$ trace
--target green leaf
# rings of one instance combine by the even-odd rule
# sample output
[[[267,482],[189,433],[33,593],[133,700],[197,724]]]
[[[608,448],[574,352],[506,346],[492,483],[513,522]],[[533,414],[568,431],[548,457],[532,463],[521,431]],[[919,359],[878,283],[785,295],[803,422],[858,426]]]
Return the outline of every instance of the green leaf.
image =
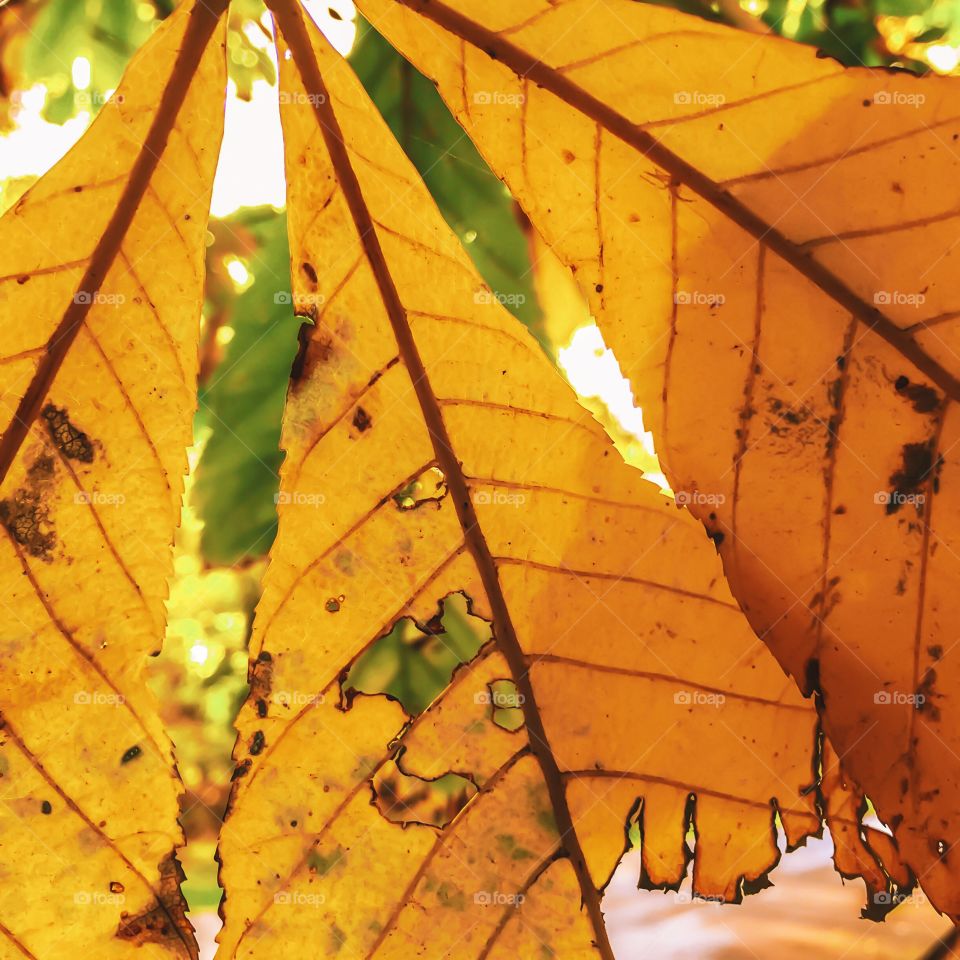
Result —
[[[201,385],[196,435],[208,435],[196,473],[191,499],[205,525],[200,544],[205,561],[214,564],[232,564],[261,557],[269,550],[276,532],[276,498],[279,488],[278,472],[283,458],[279,448],[281,419],[291,367],[297,351],[300,320],[294,316],[289,296],[289,259],[285,216],[268,208],[236,215],[225,222],[234,230],[252,233],[256,253],[246,262],[254,283],[221,307],[234,334],[208,381]]]
[[[487,284],[506,307],[535,332],[541,316],[533,285],[533,276],[526,238],[511,194],[489,168],[443,102],[433,84],[404,59],[383,37],[358,15],[358,38],[350,58],[353,68],[428,187],[444,217],[464,245]]]

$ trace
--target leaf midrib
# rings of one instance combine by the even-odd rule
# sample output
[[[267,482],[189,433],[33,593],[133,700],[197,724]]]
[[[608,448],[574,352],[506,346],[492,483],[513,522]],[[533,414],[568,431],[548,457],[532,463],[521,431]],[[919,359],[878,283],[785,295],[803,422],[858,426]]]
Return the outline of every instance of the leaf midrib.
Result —
[[[508,67],[517,75],[533,82],[554,95],[648,158],[676,181],[691,190],[787,262],[837,303],[880,336],[939,387],[952,400],[960,400],[960,380],[928,354],[915,340],[875,306],[866,301],[829,269],[814,260],[812,256],[709,177],[668,148],[655,137],[554,69],[494,32],[489,30],[438,0],[392,0],[436,24],[444,30]]]
[[[99,291],[115,261],[161,159],[199,65],[229,0],[196,0],[168,81],[162,93],[156,113],[135,161],[114,213],[91,255],[76,292],[93,294]],[[0,486],[4,482],[55,379],[93,305],[94,296],[74,296],[46,345],[45,352],[27,388],[7,429],[0,440]]]
[[[599,895],[594,887],[570,812],[559,767],[548,742],[521,647],[500,584],[496,566],[477,519],[467,483],[454,450],[395,285],[358,180],[350,160],[346,145],[296,0],[267,0],[267,5],[275,17],[307,91],[331,161],[392,326],[401,355],[405,363],[470,552],[479,573],[492,610],[496,643],[508,664],[523,701],[523,710],[530,746],[544,778],[562,844],[575,871],[601,958],[614,960],[602,916]]]

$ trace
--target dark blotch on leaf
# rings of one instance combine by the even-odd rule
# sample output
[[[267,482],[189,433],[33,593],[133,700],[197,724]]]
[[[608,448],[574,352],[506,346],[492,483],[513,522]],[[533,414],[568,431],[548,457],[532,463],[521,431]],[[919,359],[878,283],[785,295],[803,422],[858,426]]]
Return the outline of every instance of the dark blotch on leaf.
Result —
[[[915,411],[919,413],[929,413],[939,408],[941,401],[940,396],[930,387],[920,384],[912,384],[906,376],[900,375],[894,385],[896,392],[910,401]]]
[[[121,758],[121,764],[126,764],[134,760],[142,754],[142,748],[138,745],[134,745],[125,752]]]
[[[353,419],[353,425],[358,431],[363,432],[367,430],[372,425],[372,419],[369,415],[363,408],[358,406]]]
[[[907,443],[902,448],[902,465],[889,479],[892,489],[885,507],[887,515],[895,514],[908,499],[915,497],[928,478],[934,465],[933,440],[925,443]]]
[[[265,737],[262,731],[256,731],[252,738],[250,746],[250,753],[253,755],[259,755],[262,751],[265,745]]]
[[[50,815],[52,812],[52,804],[48,801],[44,800],[41,804],[41,812],[45,815]]]
[[[47,404],[43,409],[42,416],[46,423],[54,444],[61,453],[69,459],[75,460],[85,463],[92,463],[94,454],[92,443],[87,435],[71,423],[66,411],[51,404]]]
[[[0,521],[16,542],[26,549],[31,556],[50,561],[51,553],[56,541],[51,518],[46,504],[48,492],[54,476],[54,462],[51,456],[42,455],[28,468],[25,486],[17,490],[10,499],[0,501]]]

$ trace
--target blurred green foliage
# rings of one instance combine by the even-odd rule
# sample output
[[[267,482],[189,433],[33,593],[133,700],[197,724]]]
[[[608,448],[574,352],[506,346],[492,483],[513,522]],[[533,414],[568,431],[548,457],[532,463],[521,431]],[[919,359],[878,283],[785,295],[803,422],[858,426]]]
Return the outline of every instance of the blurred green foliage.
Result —
[[[528,326],[535,327],[540,313],[533,287],[532,267],[516,205],[503,183],[494,175],[441,99],[436,87],[394,50],[363,18],[358,18],[358,37],[350,57],[352,65],[395,136],[419,172],[445,218],[469,252],[486,283],[509,309]]]
[[[30,29],[30,40],[24,48],[23,73],[26,87],[40,82],[45,83],[49,91],[45,114],[51,122],[63,123],[78,112],[95,108],[105,100],[107,91],[116,89],[127,61],[152,32],[154,17],[149,14],[149,4],[144,7],[134,2],[98,2],[96,16],[91,16],[93,4],[76,0],[51,0],[40,7]],[[90,83],[87,89],[77,90],[72,83],[71,68],[74,58],[83,56],[90,61]]]
[[[52,122],[62,123],[82,111],[95,111],[118,85],[126,64],[160,21],[170,14],[176,5],[174,0],[13,0],[8,16],[11,25],[19,21],[25,33],[22,56],[17,67],[19,85],[22,90],[39,83],[45,84],[49,92],[44,116]],[[257,24],[264,9],[261,0],[232,0],[228,41],[230,79],[236,83],[239,96],[248,98],[253,80],[261,78],[275,83],[275,70],[269,57],[250,41],[247,31],[264,29]],[[90,83],[79,90],[73,83],[72,66],[76,57],[85,57],[90,63]]]
[[[204,442],[190,499],[204,523],[201,545],[203,555],[210,564],[233,564],[266,555],[273,541],[277,527],[276,496],[279,490],[279,470],[283,457],[279,447],[281,421],[291,366],[297,351],[300,320],[293,315],[289,295],[289,259],[285,216],[269,208],[243,211],[213,226],[215,240],[208,252],[208,303],[196,433]],[[224,268],[224,260],[235,257],[244,264],[250,276],[244,289],[238,291]],[[220,354],[217,341],[225,330],[234,334]]]

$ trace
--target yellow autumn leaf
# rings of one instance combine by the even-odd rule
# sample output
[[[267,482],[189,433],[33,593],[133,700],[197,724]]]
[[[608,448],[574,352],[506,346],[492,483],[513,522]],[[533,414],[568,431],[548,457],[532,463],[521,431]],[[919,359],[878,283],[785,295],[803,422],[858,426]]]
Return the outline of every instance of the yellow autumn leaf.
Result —
[[[870,798],[936,907],[959,918],[960,732],[954,705],[959,665],[956,643],[960,541],[956,527],[957,423],[952,404],[960,394],[960,286],[956,280],[960,121],[954,80],[843,67],[784,40],[749,35],[657,7],[620,0],[456,0],[362,0],[361,9],[438,86],[455,114],[547,241],[575,274],[607,339],[630,378],[672,485],[716,539],[731,586],[755,628],[806,692],[817,692],[827,733],[849,774]]]
[[[677,888],[692,856],[685,839],[694,824],[693,887],[701,895],[734,902],[759,885],[777,859],[775,814],[792,846],[819,832],[815,715],[753,634],[726,588],[718,559],[698,524],[619,459],[599,425],[578,403],[534,342],[487,290],[352,72],[296,6],[277,4],[293,301],[311,321],[294,368],[284,425],[280,524],[251,641],[251,693],[237,721],[236,781],[218,849],[225,892],[222,957],[300,958],[306,950],[352,957],[533,957],[544,943],[562,957],[612,957],[602,919],[601,894],[624,851],[631,823],[642,830],[643,886]],[[349,676],[405,617],[436,633],[435,619],[459,598],[471,615],[491,621],[493,638],[448,677],[433,704],[419,714],[391,698],[350,687]],[[417,798],[451,777],[461,785],[447,804]],[[892,850],[886,868],[871,864],[889,895],[892,873],[910,885]],[[833,809],[860,849],[858,822]]]
[[[193,931],[184,916],[175,851],[183,837],[177,820],[180,789],[169,743],[142,675],[145,657],[160,648],[173,533],[179,514],[196,388],[198,334],[207,214],[223,123],[225,3],[185,2],[133,59],[119,89],[78,144],[0,220],[0,314],[3,326],[0,461],[0,585],[5,623],[0,652],[0,862],[0,956],[52,960],[86,955],[99,958],[197,957]]]

